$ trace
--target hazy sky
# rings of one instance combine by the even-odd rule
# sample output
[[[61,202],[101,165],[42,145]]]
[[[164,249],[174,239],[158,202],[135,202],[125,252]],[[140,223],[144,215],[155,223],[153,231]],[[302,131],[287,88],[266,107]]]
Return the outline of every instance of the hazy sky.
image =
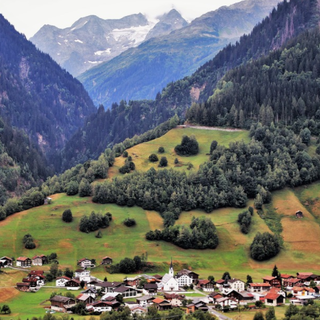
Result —
[[[54,0],[0,0],[0,12],[19,32],[24,33],[28,39],[35,34],[44,24],[48,24],[63,28],[69,27],[77,20],[82,17],[89,15],[96,15],[101,18],[105,19],[120,18],[127,15],[140,12],[149,16],[154,17],[171,9],[174,8],[180,12],[184,18],[190,21],[206,12],[214,10],[224,5],[228,5],[241,1],[239,0],[144,0]]]

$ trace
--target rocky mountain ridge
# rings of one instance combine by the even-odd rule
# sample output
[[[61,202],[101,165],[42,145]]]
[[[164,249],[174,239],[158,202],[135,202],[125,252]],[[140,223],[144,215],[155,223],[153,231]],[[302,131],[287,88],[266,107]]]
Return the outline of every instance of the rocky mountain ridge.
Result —
[[[108,61],[130,48],[137,46],[147,39],[167,34],[188,24],[175,9],[155,20],[148,20],[147,17],[140,13],[127,16],[120,19],[102,19],[96,16],[89,16],[81,18],[70,27],[63,29],[48,25],[43,26],[30,40],[41,50],[47,53],[65,69],[75,76],[103,62]]]

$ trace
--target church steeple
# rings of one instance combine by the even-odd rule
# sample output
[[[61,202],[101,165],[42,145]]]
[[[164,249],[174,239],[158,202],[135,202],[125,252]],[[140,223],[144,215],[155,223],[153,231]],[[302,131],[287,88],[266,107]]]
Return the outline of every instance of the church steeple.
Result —
[[[171,261],[169,269],[169,275],[174,276],[174,273],[172,261],[172,257],[171,256]]]

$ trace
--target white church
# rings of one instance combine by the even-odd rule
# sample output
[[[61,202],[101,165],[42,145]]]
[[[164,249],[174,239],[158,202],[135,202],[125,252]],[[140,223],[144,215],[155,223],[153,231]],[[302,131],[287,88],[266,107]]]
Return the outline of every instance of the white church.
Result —
[[[177,279],[175,279],[174,274],[173,266],[172,264],[172,260],[171,258],[171,263],[169,269],[169,273],[165,274],[162,279],[162,280],[158,285],[158,290],[167,291],[178,291],[179,289],[179,285]]]

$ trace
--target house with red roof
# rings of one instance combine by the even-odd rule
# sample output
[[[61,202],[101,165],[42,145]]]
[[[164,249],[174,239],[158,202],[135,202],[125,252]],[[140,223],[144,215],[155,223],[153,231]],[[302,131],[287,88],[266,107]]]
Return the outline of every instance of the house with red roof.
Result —
[[[16,259],[16,266],[19,267],[23,267],[23,268],[27,267],[31,267],[32,263],[32,260],[30,258],[26,257],[20,257]]]
[[[171,303],[169,301],[159,298],[155,298],[152,302],[153,306],[154,304],[156,308],[160,311],[171,309],[172,307]]]
[[[215,287],[213,282],[209,280],[199,280],[197,284],[197,288],[203,290],[205,292],[213,292]]]
[[[276,277],[272,276],[267,276],[263,278],[261,279],[263,279],[263,283],[268,283],[272,286],[270,287],[281,288],[281,284],[280,280]]]
[[[283,305],[285,302],[285,293],[282,291],[276,288],[273,288],[265,295],[264,300],[265,305],[270,306],[276,306]]]

